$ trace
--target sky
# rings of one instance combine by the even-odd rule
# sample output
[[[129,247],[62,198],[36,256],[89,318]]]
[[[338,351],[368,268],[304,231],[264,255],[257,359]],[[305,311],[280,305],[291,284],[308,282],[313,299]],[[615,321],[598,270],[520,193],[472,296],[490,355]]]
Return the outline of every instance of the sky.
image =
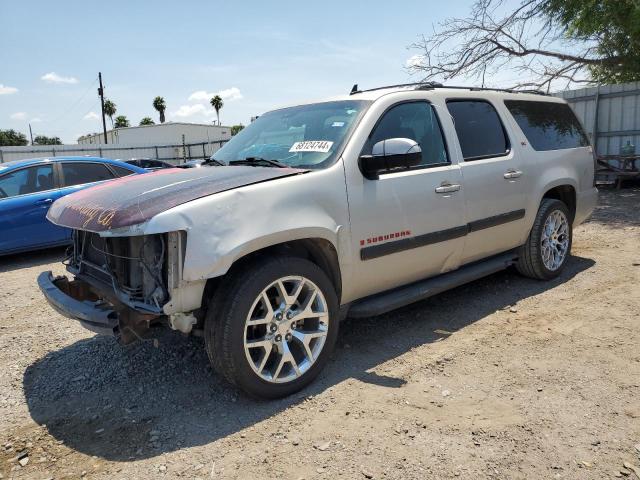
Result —
[[[102,72],[106,96],[117,105],[117,115],[126,115],[133,126],[148,115],[158,122],[158,113],[151,107],[154,96],[163,96],[167,104],[166,120],[209,123],[217,118],[207,99],[218,93],[225,101],[219,117],[224,125],[248,124],[251,117],[280,106],[347,93],[356,82],[362,88],[421,80],[407,71],[407,62],[420,51],[409,48],[423,34],[429,34],[437,23],[447,17],[466,15],[472,2],[411,0],[396,3],[385,1],[354,2],[327,0],[320,2],[246,0],[242,2],[113,0],[109,2],[83,1],[0,0],[0,129],[12,128],[28,135],[29,122],[35,135],[59,136],[65,143],[75,143],[79,135],[101,131],[100,106],[97,90],[98,71]]]

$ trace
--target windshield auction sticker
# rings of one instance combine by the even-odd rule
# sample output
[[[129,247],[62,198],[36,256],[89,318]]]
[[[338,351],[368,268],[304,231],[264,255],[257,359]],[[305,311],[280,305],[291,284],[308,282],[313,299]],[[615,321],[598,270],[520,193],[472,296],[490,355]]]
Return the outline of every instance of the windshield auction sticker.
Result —
[[[289,151],[293,153],[304,152],[311,152],[328,153],[334,143],[331,141],[302,141],[300,142],[295,142],[291,147]]]

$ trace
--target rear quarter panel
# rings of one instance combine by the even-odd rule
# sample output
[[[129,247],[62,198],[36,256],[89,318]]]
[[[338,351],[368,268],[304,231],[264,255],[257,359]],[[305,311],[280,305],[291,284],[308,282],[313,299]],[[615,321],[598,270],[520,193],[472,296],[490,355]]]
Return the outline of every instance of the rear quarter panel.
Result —
[[[533,225],[540,204],[545,194],[555,187],[566,185],[572,186],[576,193],[577,206],[576,219],[581,222],[591,211],[594,205],[581,205],[581,200],[586,192],[596,191],[593,186],[594,172],[594,160],[591,146],[578,148],[541,151],[535,151],[515,120],[505,107],[503,118],[509,124],[513,137],[513,147],[515,154],[521,157],[526,184],[522,187],[528,192],[525,220],[526,229],[522,233],[520,240],[521,244],[525,242]]]

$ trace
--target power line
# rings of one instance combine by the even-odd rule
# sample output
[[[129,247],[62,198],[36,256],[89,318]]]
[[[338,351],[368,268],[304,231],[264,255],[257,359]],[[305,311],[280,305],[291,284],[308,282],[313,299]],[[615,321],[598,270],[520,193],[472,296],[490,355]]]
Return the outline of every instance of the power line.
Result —
[[[83,120],[85,116],[97,107],[99,103],[99,99],[77,119],[72,123],[66,124],[66,128],[47,128],[47,131],[52,132],[59,133],[63,133],[68,130],[75,127]]]
[[[97,76],[89,86],[75,102],[63,113],[54,119],[49,122],[55,123],[64,117],[68,115],[72,110],[76,108],[88,93],[95,85],[98,81]]]

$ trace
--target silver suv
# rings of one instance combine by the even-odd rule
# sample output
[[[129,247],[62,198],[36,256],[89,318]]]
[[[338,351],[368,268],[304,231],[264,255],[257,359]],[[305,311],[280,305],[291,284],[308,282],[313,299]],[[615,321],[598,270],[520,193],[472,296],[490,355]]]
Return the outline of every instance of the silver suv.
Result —
[[[242,131],[212,157],[211,165],[196,169],[167,169],[145,175],[127,177],[61,198],[53,204],[47,216],[53,223],[74,229],[74,246],[66,263],[73,280],[43,272],[38,278],[41,290],[55,309],[95,332],[114,335],[125,344],[149,334],[150,327],[166,325],[183,333],[202,335],[212,364],[228,380],[252,395],[272,398],[292,394],[313,380],[325,365],[335,344],[341,318],[376,316],[513,265],[523,274],[544,281],[560,275],[571,249],[572,229],[589,215],[596,202],[593,152],[580,124],[564,100],[539,94],[419,84],[359,91],[325,102],[300,105],[267,112]]]

